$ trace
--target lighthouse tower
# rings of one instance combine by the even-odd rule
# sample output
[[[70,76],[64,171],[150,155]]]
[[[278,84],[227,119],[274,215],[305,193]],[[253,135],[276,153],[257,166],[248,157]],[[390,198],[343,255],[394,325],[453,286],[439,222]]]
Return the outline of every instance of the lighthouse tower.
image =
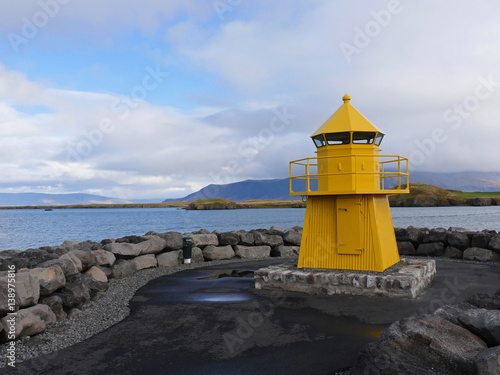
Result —
[[[317,150],[317,156],[290,162],[290,196],[308,196],[298,266],[298,268],[312,268],[343,269],[381,272],[399,261],[399,257],[388,199],[388,194],[409,193],[408,160],[398,155],[380,155],[380,147],[384,134],[351,105],[349,95],[344,95],[343,105],[320,127],[311,136]]]

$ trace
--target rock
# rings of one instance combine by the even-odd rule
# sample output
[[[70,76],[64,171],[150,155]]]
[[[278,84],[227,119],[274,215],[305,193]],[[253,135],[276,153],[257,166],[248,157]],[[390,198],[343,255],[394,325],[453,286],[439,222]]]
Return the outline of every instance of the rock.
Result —
[[[43,304],[47,305],[52,311],[55,315],[57,321],[61,321],[67,317],[67,313],[63,310],[63,305],[61,297],[56,295],[51,295],[53,296],[47,296],[43,297],[40,299],[40,303]]]
[[[202,251],[204,258],[205,259],[210,260],[214,260],[231,259],[235,257],[235,253],[232,248],[232,247],[228,245],[226,246],[220,246],[220,247],[212,245],[210,245],[205,247]]]
[[[250,246],[255,244],[255,236],[253,232],[240,231],[239,233],[240,237],[240,243],[241,245]]]
[[[147,236],[143,237],[148,239],[147,240],[133,246],[139,247],[140,249],[139,255],[154,254],[159,253],[165,249],[166,245],[166,241],[160,237],[158,236]]]
[[[399,254],[402,255],[414,255],[416,254],[416,250],[412,242],[408,241],[397,241],[397,245]]]
[[[469,260],[488,261],[500,261],[500,254],[493,252],[492,250],[477,248],[473,247],[475,248],[469,248],[464,251],[463,255],[463,259]]]
[[[66,283],[65,287],[53,293],[53,295],[57,295],[62,299],[63,305],[66,309],[75,307],[79,307],[91,299],[91,292],[90,288],[88,284],[88,278],[81,274],[75,274],[67,277]]]
[[[192,233],[194,234],[210,234],[210,231],[204,228],[203,228],[198,231]]]
[[[432,243],[420,244],[417,249],[417,254],[419,255],[432,256],[442,256],[444,252],[444,243],[442,242],[434,242]]]
[[[452,232],[448,234],[448,238],[447,241],[449,245],[457,248],[461,250],[463,250],[469,247],[470,245],[470,241],[469,236],[465,233],[457,231],[452,231]]]
[[[271,228],[267,231],[267,234],[274,235],[284,236],[283,235],[284,233],[282,229],[278,227],[273,225],[273,226],[269,227]]]
[[[128,257],[137,257],[140,253],[142,249],[141,248],[129,243],[118,243],[114,242],[116,243],[111,243],[104,245],[104,249],[111,252],[117,256]]]
[[[287,229],[283,234],[283,238],[284,242],[286,245],[299,246],[301,245],[301,241],[302,235],[301,233],[293,229]]]
[[[50,325],[56,323],[57,320],[55,315],[53,311],[52,311],[50,307],[44,304],[37,304],[24,310],[32,313],[43,321],[46,325]]]
[[[49,295],[56,290],[61,288],[65,286],[66,280],[65,276],[60,266],[57,265],[46,268],[36,268],[29,270],[29,273],[34,276],[39,280],[40,290],[40,295]]]
[[[476,308],[474,306],[466,302],[465,303],[461,303],[457,305],[445,305],[441,307],[434,312],[434,315],[441,317],[456,325],[461,325],[458,319],[458,317],[465,313],[467,310]]]
[[[265,246],[276,247],[282,245],[284,245],[283,237],[279,235],[266,234],[264,233],[258,232],[254,232],[255,238],[255,245],[258,246]]]
[[[101,266],[97,266],[106,276],[109,279],[111,276],[112,272],[110,267]]]
[[[463,251],[452,246],[448,246],[445,250],[443,256],[447,258],[456,259],[462,259],[463,257]]]
[[[470,231],[469,229],[461,227],[450,227],[449,226],[448,231],[452,232],[469,233]]]
[[[482,375],[496,375],[500,374],[500,346],[490,348],[486,349],[478,353],[475,359],[475,366],[476,370],[475,374]]]
[[[6,333],[8,332],[12,332],[16,339],[23,336],[32,336],[44,332],[46,328],[46,323],[33,313],[29,311],[24,311],[27,309],[23,309],[18,311],[16,316],[9,315],[4,317],[5,318],[0,319],[0,323],[3,328],[4,332],[2,332],[3,338],[5,340],[9,339]],[[10,327],[14,327],[13,331],[9,331]],[[15,321],[15,324],[11,324]]]
[[[175,250],[177,251],[172,251],[164,253],[158,254],[156,257],[158,266],[163,267],[176,266],[181,264],[182,252],[182,250]],[[198,249],[200,248],[195,248]]]
[[[429,232],[424,235],[422,239],[423,243],[436,242],[446,242],[447,237],[448,233],[446,229],[444,228],[434,228],[436,229],[431,229]]]
[[[134,235],[131,235],[116,239],[115,243],[116,242],[119,243],[123,243],[138,244],[142,242],[147,240],[147,239],[141,236]]]
[[[65,254],[69,251],[67,248],[59,246],[44,246],[39,248],[46,251],[50,254],[57,255],[55,256],[59,257]]]
[[[149,268],[153,268],[157,266],[157,262],[156,257],[154,254],[145,254],[147,255],[142,255],[137,257],[132,260],[135,264],[137,270],[139,270]]]
[[[365,374],[396,374],[400,375],[411,374],[445,374],[468,375],[473,373],[475,365],[474,361],[477,354],[486,348],[486,344],[478,337],[469,331],[438,316],[430,315],[414,316],[392,324],[382,335],[380,341],[366,345],[362,348],[357,357],[352,370],[352,375]]]
[[[489,243],[493,237],[491,234],[483,232],[479,232],[481,233],[476,233],[472,234],[471,239],[471,243],[470,247],[488,248]]]
[[[237,232],[233,231],[229,232],[223,232],[218,234],[219,245],[224,246],[230,245],[233,246],[237,245],[240,241],[240,236]]]
[[[81,241],[75,241],[65,240],[60,246],[64,248],[68,249],[68,251],[75,250],[81,250],[79,246],[80,242]]]
[[[121,278],[133,275],[137,270],[136,265],[135,263],[130,260],[118,259],[115,263],[111,269],[112,271],[112,277],[117,278]]]
[[[67,263],[68,271],[69,272],[65,273],[66,276],[78,273],[82,271],[83,270],[83,266],[79,258],[75,255],[69,252],[68,253],[63,255],[58,259],[62,260]]]
[[[9,295],[8,297],[9,292],[8,277],[4,276],[6,277],[0,277],[0,317],[10,312],[14,312],[17,308],[15,306],[12,310],[9,305]],[[19,301],[16,297],[15,300],[15,305],[19,306]]]
[[[491,310],[500,310],[500,294],[496,294],[492,296],[484,293],[479,293],[467,298],[466,302],[478,308],[486,309]]]
[[[76,308],[73,308],[68,311],[68,319],[75,319],[83,312],[80,309]]]
[[[97,281],[107,283],[108,281],[108,279],[104,272],[99,268],[96,266],[94,266],[92,267],[83,274]]]
[[[399,228],[395,231],[396,237],[398,241],[411,241],[414,245],[418,245],[422,240],[423,237],[425,233],[425,230],[421,228],[417,228],[412,226],[410,226],[406,228]]]
[[[500,235],[494,235],[489,242],[488,247],[496,252],[500,252]]]
[[[199,247],[203,247],[211,245],[213,246],[217,246],[219,245],[218,238],[216,234],[204,233],[201,234],[193,234],[189,236],[192,237],[192,238],[194,242],[193,246]]]
[[[81,261],[82,265],[82,271],[84,271],[95,265],[96,265],[97,261],[95,256],[91,251],[77,250],[71,250],[70,249],[69,254],[73,254],[75,256]]]
[[[63,272],[65,276],[69,270],[69,262],[66,261],[66,262],[60,259],[54,259],[38,264],[36,268],[48,268],[54,266],[59,266]]]
[[[279,245],[281,246],[276,247],[271,250],[270,255],[273,257],[295,257],[299,255],[299,246],[289,246]]]
[[[92,250],[91,252],[94,256],[96,260],[96,266],[110,266],[110,267],[115,263],[116,259],[115,255],[112,252],[104,250]]]
[[[164,233],[159,233],[158,236],[162,238],[166,243],[165,248],[167,250],[178,250],[182,248],[183,241],[182,238],[183,237],[181,233],[177,232],[168,232]]]
[[[28,272],[17,272],[16,275],[16,299],[19,298],[19,308],[26,307],[37,304],[40,296],[40,287],[39,280]]]
[[[204,259],[203,254],[201,249],[197,247],[193,247],[192,250],[191,262],[194,263],[203,263],[204,261]]]
[[[32,268],[39,264],[49,260],[56,259],[59,257],[57,255],[51,254],[44,250],[38,249],[28,249],[18,254],[17,254],[13,261],[18,260],[22,261],[19,263],[24,263],[22,260],[27,260],[28,265],[23,266],[27,268]],[[19,265],[18,263],[16,269],[24,268]]]
[[[458,319],[462,326],[478,336],[489,346],[496,346],[500,345],[500,311],[496,310],[478,309],[469,309],[459,316]]]
[[[234,252],[236,257],[241,258],[261,258],[270,257],[271,250],[271,246],[249,246],[237,245]]]
[[[473,206],[488,206],[492,205],[492,198],[484,197],[477,197],[479,198],[474,198],[469,201],[470,205]]]

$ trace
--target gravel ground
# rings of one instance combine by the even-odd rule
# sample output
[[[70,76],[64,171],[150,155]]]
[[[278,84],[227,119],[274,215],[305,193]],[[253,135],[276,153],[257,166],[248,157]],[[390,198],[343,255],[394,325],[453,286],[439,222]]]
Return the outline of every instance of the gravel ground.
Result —
[[[83,305],[81,314],[72,319],[65,319],[48,327],[44,333],[31,337],[26,336],[16,340],[16,364],[43,354],[49,354],[73,345],[87,339],[119,322],[129,315],[129,302],[137,290],[153,279],[185,270],[231,263],[239,262],[243,259],[233,259],[231,260],[185,264],[172,267],[163,267],[147,269],[136,272],[133,276],[120,279],[111,279],[109,289],[97,298]],[[0,345],[0,368],[7,366],[6,357],[8,343]]]

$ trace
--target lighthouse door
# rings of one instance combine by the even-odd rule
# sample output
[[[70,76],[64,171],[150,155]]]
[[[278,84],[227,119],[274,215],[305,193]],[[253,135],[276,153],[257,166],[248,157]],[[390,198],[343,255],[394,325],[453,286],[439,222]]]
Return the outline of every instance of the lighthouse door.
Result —
[[[362,222],[361,203],[361,197],[349,197],[337,196],[337,249],[339,254],[345,254],[358,255],[362,253],[361,236],[361,226]]]

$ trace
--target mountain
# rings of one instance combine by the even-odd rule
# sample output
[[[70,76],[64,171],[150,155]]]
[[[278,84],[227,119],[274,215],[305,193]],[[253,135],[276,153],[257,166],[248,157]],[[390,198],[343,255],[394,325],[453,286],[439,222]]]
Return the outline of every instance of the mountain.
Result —
[[[0,206],[22,206],[45,205],[69,205],[92,204],[110,204],[131,203],[128,201],[120,199],[88,194],[75,193],[73,194],[55,194],[33,193],[0,193]]]
[[[301,197],[289,197],[289,178],[283,179],[261,180],[249,180],[223,185],[211,184],[194,193],[188,195],[182,198],[172,199],[167,199],[163,202],[188,201],[194,201],[200,199],[222,198],[237,202],[259,199],[264,200],[297,200]],[[481,191],[485,192],[500,191],[500,172],[468,172],[446,173],[416,172],[410,172],[410,182],[417,182],[430,184],[446,189],[454,189],[464,191]]]

